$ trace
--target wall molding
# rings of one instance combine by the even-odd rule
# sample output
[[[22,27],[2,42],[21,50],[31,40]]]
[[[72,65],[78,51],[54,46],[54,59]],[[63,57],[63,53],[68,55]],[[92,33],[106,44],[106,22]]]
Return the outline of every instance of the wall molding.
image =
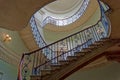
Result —
[[[13,65],[18,66],[20,58],[21,57],[14,52],[7,48],[2,42],[1,40],[0,42],[0,59],[8,63]]]

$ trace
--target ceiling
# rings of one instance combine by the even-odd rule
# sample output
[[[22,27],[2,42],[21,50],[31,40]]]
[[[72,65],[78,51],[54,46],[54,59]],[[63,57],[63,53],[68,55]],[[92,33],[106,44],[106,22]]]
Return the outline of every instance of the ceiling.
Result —
[[[56,0],[34,0],[36,1],[32,0],[0,0],[0,27],[13,30],[21,30],[26,27],[30,19],[30,18],[33,14],[34,13],[41,8],[47,4]]]

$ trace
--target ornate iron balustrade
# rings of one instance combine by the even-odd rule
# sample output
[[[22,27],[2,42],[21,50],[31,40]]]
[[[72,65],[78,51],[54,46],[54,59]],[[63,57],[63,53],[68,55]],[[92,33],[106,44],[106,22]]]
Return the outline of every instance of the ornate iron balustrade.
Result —
[[[80,52],[81,51],[85,48],[87,48],[92,44],[97,41],[98,41],[102,38],[107,38],[110,32],[109,30],[110,24],[108,20],[108,18],[106,18],[104,11],[105,13],[105,11],[101,4],[100,6],[101,12],[101,18],[95,25],[91,26],[90,27],[76,33],[66,37],[60,40],[48,45],[41,48],[35,51],[28,53],[24,53],[21,59],[20,66],[19,64],[18,80],[27,80],[31,72],[33,76],[34,75],[39,75],[40,77],[41,73],[41,70],[47,69],[51,69],[50,65],[53,64],[59,64],[59,61],[62,60],[67,60],[67,56],[74,56],[76,52]]]
[[[34,15],[33,15],[30,20],[31,28],[35,39],[39,47],[39,48],[43,47],[47,45],[43,38],[42,37],[38,29],[38,27],[36,23]]]
[[[41,25],[43,28],[46,24],[51,23],[49,24],[54,24],[54,25],[63,27],[64,26],[70,24],[74,22],[82,16],[86,9],[90,1],[91,0],[84,0],[79,10],[74,14],[70,17],[63,19],[56,19],[50,16],[47,17],[42,21]]]

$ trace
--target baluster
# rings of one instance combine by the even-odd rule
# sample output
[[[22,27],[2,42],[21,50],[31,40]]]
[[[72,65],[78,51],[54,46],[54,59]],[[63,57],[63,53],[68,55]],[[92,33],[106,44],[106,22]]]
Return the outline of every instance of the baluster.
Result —
[[[39,62],[38,57],[39,59],[39,53],[38,52],[34,53],[36,54],[36,67],[37,67]]]
[[[39,66],[42,62],[42,54],[40,49],[39,54]],[[39,75],[40,73],[40,68],[38,69],[39,71]]]
[[[94,40],[93,42],[94,38],[92,37],[94,37],[92,33],[92,28],[89,28],[89,31],[90,35],[89,33],[90,44],[89,45],[93,44]]]
[[[96,36],[95,33],[93,29],[93,26],[91,29],[91,33],[93,37],[92,38],[92,42],[93,44],[96,40]]]
[[[85,31],[81,32],[83,43],[82,44],[84,43],[85,41],[84,36],[85,36],[84,32]],[[85,47],[85,45],[82,45],[83,47],[84,49]]]
[[[68,55],[68,51],[67,42],[67,38],[64,40],[65,44],[65,61]]]
[[[57,57],[58,56],[56,50],[57,46],[56,48],[56,44],[54,44],[54,51],[53,52],[55,53],[52,53],[56,55],[53,57]],[[55,64],[57,64],[57,58],[55,58]]]
[[[103,30],[104,35],[103,33],[104,37],[107,37],[107,32],[108,32],[106,28],[108,27],[106,26],[104,26],[102,22],[103,21],[99,22],[99,26],[101,26]]]
[[[51,51],[51,60],[52,60],[52,64],[54,64],[54,59],[53,58],[54,58],[54,53],[52,51],[54,51],[54,49],[53,49],[53,45],[51,45],[51,49],[53,50]],[[52,59],[53,59],[53,60]]]
[[[64,48],[65,44],[63,40],[62,39],[61,47],[62,45],[61,50],[62,59],[65,60],[64,58],[65,56],[64,52]]]
[[[71,57],[74,53],[74,48],[73,50],[74,47],[73,43],[74,45],[73,40],[73,36],[71,36],[71,48],[73,49],[71,52]]]
[[[75,41],[74,39],[75,43],[75,49],[76,51],[74,52],[78,52],[79,46],[79,39],[77,33],[75,36]]]
[[[86,49],[88,47],[87,42],[88,38],[87,37],[86,31],[88,30],[83,31],[84,33],[84,37],[85,45],[84,43]]]
[[[66,40],[66,48],[67,54],[66,52],[67,55],[65,56],[69,56],[69,50],[68,45],[69,47],[68,42],[68,38],[66,38],[65,42]]]
[[[71,51],[69,50],[71,50],[70,39],[71,38],[67,38],[67,41],[68,45],[67,43],[68,51],[70,51],[70,52],[68,53],[70,57],[71,54]]]
[[[62,60],[62,54],[61,56],[63,48],[62,43],[62,42],[59,43],[60,45],[59,49],[60,53],[59,51],[60,56],[60,60]]]
[[[32,72],[33,75],[36,75],[36,72],[34,68],[35,68],[35,55],[37,54],[33,54],[34,57],[33,60]]]
[[[88,39],[89,41],[88,37],[88,35],[87,31],[89,30],[85,30],[84,32],[85,36],[85,48],[89,47],[88,46]]]
[[[57,56],[59,56],[59,43],[57,41],[56,46],[57,44],[56,50]],[[57,57],[57,63],[58,65],[59,58],[60,57]]]
[[[83,43],[82,39],[81,32],[79,33],[80,45]],[[80,52],[82,50],[83,46],[80,46]]]
[[[95,36],[95,41],[97,41],[101,38],[100,37],[98,33],[98,29],[95,28],[99,25],[95,25],[93,28],[93,29]]]
[[[99,41],[103,36],[103,29],[99,26],[99,22],[98,24],[97,33],[99,37]]]
[[[102,18],[101,24],[104,29],[104,30],[106,34],[106,36],[105,36],[106,38],[109,34],[108,35],[109,30],[109,26],[108,21],[105,14],[103,13],[102,12],[103,17]]]

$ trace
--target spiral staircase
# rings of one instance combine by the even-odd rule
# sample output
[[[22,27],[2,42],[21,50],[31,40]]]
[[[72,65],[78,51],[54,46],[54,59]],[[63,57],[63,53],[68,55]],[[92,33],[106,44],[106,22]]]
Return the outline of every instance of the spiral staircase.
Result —
[[[107,60],[112,60],[120,62],[120,55],[107,52],[107,48],[108,49],[111,47],[116,45],[116,44],[120,43],[120,39],[111,39],[109,38],[110,32],[110,24],[108,19],[105,14],[110,10],[108,8],[104,8],[100,2],[99,1],[101,12],[101,17],[99,21],[94,25],[81,31],[77,32],[62,39],[48,45],[46,45],[43,41],[43,47],[37,50],[33,51],[29,53],[24,53],[22,57],[20,62],[18,76],[18,80],[40,80],[63,80],[70,75],[76,71],[88,65],[92,62],[104,56]],[[34,27],[33,30],[34,32]],[[117,53],[119,53],[118,51]]]

